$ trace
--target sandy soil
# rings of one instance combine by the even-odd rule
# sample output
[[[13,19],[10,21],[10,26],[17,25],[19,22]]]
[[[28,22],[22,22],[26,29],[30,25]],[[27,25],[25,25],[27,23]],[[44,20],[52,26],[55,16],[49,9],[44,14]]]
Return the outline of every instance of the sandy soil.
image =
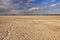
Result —
[[[0,16],[0,40],[60,40],[60,16]]]

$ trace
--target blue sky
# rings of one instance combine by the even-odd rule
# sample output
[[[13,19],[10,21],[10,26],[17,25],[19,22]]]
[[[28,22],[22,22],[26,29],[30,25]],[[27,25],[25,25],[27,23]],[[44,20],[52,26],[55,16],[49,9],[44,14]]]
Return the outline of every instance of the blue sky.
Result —
[[[30,3],[38,5],[39,4],[40,5],[44,4],[42,2],[46,3],[47,2],[49,3],[47,4],[56,3],[60,1],[60,0],[33,0],[35,1],[30,1]],[[19,4],[19,0],[13,0],[13,3],[18,4]],[[27,0],[21,0],[24,2],[22,3],[27,3]]]
[[[19,4],[19,6],[27,7],[30,6],[30,7],[37,6],[49,6],[53,4],[55,4],[60,5],[60,0],[29,0],[31,1],[26,0],[22,0],[22,4],[21,2],[20,4],[21,1],[19,0],[13,0],[13,2],[11,3],[15,4]],[[28,3],[27,5],[25,4]]]
[[[34,8],[38,7],[43,8],[40,10],[46,11],[44,10],[51,11],[55,11],[53,10],[58,11],[60,10],[60,0],[0,0],[0,11],[4,12],[3,11],[5,12],[6,10],[7,13],[10,9],[10,11],[13,10],[23,10],[21,9],[26,10],[30,10],[28,9],[32,8],[36,7]],[[5,10],[5,11],[4,11],[4,10]]]

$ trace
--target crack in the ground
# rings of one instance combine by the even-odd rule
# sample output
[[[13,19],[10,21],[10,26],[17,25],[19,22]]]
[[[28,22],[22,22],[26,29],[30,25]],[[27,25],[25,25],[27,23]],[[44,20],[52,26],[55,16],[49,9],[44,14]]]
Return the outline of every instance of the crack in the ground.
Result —
[[[0,39],[3,40],[8,36],[9,32],[7,31],[6,30],[6,35],[2,38]]]

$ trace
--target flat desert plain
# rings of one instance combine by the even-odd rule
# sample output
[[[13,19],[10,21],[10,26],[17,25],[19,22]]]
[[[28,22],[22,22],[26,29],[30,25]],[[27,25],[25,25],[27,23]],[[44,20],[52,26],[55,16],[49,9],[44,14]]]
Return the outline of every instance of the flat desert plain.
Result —
[[[0,40],[60,40],[60,16],[0,16]]]

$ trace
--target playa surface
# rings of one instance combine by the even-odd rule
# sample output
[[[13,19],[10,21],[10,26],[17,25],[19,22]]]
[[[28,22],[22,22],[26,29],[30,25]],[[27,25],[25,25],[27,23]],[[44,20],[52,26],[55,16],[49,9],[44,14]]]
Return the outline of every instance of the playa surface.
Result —
[[[0,16],[0,40],[60,40],[60,16]]]

